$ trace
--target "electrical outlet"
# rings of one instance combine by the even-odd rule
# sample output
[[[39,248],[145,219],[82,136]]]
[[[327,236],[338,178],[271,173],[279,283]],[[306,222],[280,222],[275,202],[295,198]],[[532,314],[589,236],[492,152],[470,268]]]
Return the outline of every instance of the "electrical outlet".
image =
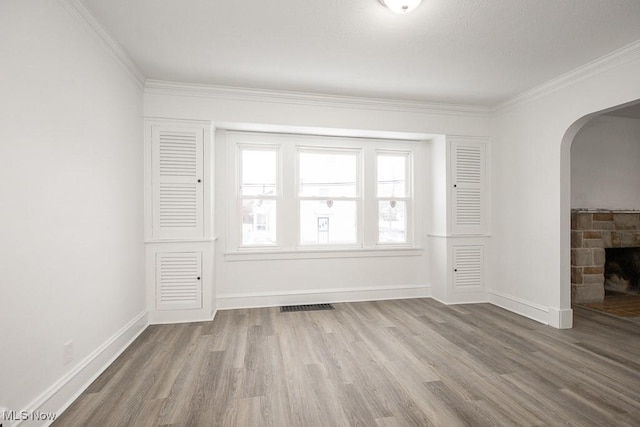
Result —
[[[70,342],[65,343],[63,347],[63,365],[65,366],[72,362],[74,356],[73,355],[73,341],[68,341]]]

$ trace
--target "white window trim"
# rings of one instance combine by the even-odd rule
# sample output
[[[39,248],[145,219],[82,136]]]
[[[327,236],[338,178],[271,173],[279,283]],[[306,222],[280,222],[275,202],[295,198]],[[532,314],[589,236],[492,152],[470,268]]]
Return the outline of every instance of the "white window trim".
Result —
[[[251,260],[339,258],[393,256],[417,256],[423,253],[420,239],[424,215],[422,211],[425,185],[422,181],[423,142],[417,141],[355,138],[293,134],[280,134],[234,131],[226,131],[226,164],[229,181],[227,187],[227,229],[225,259],[229,261]],[[336,151],[359,152],[358,170],[359,194],[357,244],[339,245],[300,245],[298,152],[320,150],[325,151]],[[242,222],[239,216],[240,184],[240,147],[261,148],[278,148],[278,172],[279,188],[277,212],[277,246],[242,245]],[[392,199],[407,201],[407,243],[378,243],[378,201],[390,198],[377,198],[377,153],[402,154],[408,155],[407,170],[407,197]],[[286,219],[289,223],[285,225],[285,211],[292,212]],[[367,216],[364,212],[376,212]]]

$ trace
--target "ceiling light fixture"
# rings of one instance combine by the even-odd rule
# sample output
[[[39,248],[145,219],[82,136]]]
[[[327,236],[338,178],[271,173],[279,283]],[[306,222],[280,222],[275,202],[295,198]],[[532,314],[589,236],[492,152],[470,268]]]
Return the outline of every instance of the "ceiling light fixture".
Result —
[[[396,13],[401,14],[407,13],[419,6],[422,0],[380,0],[381,3],[387,7],[392,11]]]

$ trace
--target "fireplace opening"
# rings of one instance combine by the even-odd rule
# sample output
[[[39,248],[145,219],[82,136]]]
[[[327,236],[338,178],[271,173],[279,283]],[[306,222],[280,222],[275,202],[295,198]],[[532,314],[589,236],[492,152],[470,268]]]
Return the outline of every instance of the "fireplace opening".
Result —
[[[605,262],[604,271],[605,281],[604,286],[606,294],[617,293],[640,295],[640,247],[626,247],[624,248],[605,248]]]

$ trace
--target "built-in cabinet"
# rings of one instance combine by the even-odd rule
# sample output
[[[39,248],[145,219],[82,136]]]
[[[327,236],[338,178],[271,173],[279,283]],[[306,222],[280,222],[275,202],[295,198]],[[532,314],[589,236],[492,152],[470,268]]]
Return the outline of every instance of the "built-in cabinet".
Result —
[[[470,140],[469,139],[451,139],[449,143],[450,153],[450,159],[451,181],[450,190],[452,194],[451,215],[451,234],[456,235],[485,235],[487,228],[486,201],[486,142],[481,140]]]
[[[212,131],[209,123],[165,119],[145,121],[145,220],[147,297],[151,323],[210,320],[215,313],[213,214],[213,168]]]
[[[199,126],[186,126],[152,125],[150,130],[152,186],[152,239],[196,239],[204,237],[204,141],[206,128]]]
[[[489,190],[487,177],[489,168],[489,141],[485,138],[441,136],[431,141],[430,149],[431,169],[430,177],[432,201],[430,212],[429,248],[430,252],[432,293],[435,298],[445,303],[460,303],[483,302],[487,300],[487,295],[484,277],[489,244]]]

